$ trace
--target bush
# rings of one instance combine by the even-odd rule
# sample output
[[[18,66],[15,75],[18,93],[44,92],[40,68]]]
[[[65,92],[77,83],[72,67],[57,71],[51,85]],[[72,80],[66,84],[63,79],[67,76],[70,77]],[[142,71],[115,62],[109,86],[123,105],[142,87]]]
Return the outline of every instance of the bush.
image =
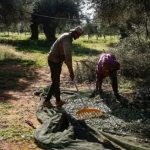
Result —
[[[121,65],[120,72],[120,78],[127,78],[134,82],[134,83],[136,86],[130,88],[135,88],[135,89],[137,92],[136,99],[142,99],[146,100],[150,98],[150,76],[149,78],[150,70],[150,43],[147,41],[142,40],[140,41],[134,37],[130,37],[121,41],[118,44],[115,49],[108,51],[114,54]]]
[[[87,58],[89,59],[85,59],[81,61],[78,61],[75,69],[75,77],[78,82],[82,83],[86,81],[93,82],[91,81],[95,81],[95,74],[97,62],[98,58]]]
[[[139,42],[138,39],[131,37],[129,38],[127,38],[121,41],[118,44],[114,50],[110,50],[111,53],[114,53],[118,61],[120,62],[121,66],[121,75],[125,76],[129,78],[146,78],[149,76],[150,72],[150,43],[146,41],[142,40],[144,41]]]

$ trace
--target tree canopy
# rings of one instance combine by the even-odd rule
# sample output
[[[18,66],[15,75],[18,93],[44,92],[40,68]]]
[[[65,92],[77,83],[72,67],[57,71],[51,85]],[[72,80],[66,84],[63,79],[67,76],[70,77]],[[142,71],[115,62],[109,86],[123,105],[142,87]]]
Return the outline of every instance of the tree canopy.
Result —
[[[4,26],[8,26],[13,23],[17,23],[21,21],[26,20],[29,16],[29,14],[25,12],[32,10],[32,7],[34,3],[37,0],[1,0],[0,3],[0,20],[1,24],[6,25]]]
[[[74,19],[79,21],[79,15],[81,11],[80,10],[80,5],[81,1],[79,0],[61,0],[63,1],[57,0],[40,0],[35,4],[34,11],[32,16],[32,20],[34,25],[37,24],[42,24],[43,26],[44,32],[48,41],[55,40],[55,32],[58,27],[63,26],[67,23],[67,19]],[[33,39],[37,39],[37,36],[32,36],[31,38]],[[62,18],[66,18],[66,19],[60,19]],[[34,30],[34,27],[33,28]]]
[[[96,13],[98,17],[101,21],[101,23],[107,25],[107,26],[111,26],[111,25],[119,27],[122,31],[125,30],[125,29],[134,31],[136,29],[140,29],[140,31],[142,26],[143,30],[144,30],[145,27],[146,36],[148,36],[148,22],[150,18],[150,10],[149,8],[150,4],[150,0],[87,0],[92,3]]]
[[[21,22],[28,22],[33,23],[31,26],[32,36],[33,34],[32,39],[38,39],[38,25],[41,24],[43,25],[44,32],[46,36],[47,40],[54,40],[55,38],[55,32],[58,27],[61,28],[61,26],[63,26],[67,23],[66,19],[60,19],[58,18],[63,18],[74,19],[79,22],[78,18],[81,13],[80,4],[81,4],[81,0],[61,0],[63,1],[57,0],[7,0],[3,0],[1,1],[0,2],[0,20],[1,24],[7,27],[13,24],[17,24]],[[52,19],[51,17],[55,17],[55,20],[54,18]]]

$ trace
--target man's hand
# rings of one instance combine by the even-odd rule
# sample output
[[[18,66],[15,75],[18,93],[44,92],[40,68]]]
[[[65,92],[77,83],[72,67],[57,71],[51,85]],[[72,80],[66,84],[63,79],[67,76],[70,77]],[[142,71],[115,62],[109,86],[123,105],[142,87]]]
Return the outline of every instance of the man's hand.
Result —
[[[72,72],[70,72],[70,77],[73,82],[74,77],[74,73]]]

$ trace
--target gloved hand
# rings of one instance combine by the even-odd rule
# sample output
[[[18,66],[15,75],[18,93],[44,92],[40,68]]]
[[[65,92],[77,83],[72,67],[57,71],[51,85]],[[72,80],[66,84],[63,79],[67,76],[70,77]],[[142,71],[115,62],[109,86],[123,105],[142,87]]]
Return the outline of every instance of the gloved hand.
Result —
[[[70,77],[73,82],[74,77],[74,73],[72,72],[70,72]]]

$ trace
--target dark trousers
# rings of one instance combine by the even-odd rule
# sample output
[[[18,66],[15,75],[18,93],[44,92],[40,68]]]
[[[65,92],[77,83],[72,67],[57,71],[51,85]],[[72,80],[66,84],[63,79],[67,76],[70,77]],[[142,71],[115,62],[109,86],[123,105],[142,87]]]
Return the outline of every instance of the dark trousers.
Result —
[[[48,60],[48,63],[50,68],[51,74],[51,78],[52,82],[51,86],[49,90],[46,98],[45,101],[49,101],[51,99],[52,95],[55,95],[56,99],[56,101],[60,101],[60,77],[62,65],[59,63],[55,63]]]
[[[117,94],[118,92],[118,87],[117,74],[116,72],[115,72],[111,74],[109,78],[110,78],[112,87],[114,94]]]
[[[109,77],[110,78],[112,87],[114,94],[118,94],[118,85],[117,76],[117,72],[112,72]],[[98,88],[100,92],[102,89],[102,85],[103,79],[99,79],[99,86],[98,85],[97,81],[96,84],[96,88],[98,91]],[[100,86],[100,89],[99,87]]]

